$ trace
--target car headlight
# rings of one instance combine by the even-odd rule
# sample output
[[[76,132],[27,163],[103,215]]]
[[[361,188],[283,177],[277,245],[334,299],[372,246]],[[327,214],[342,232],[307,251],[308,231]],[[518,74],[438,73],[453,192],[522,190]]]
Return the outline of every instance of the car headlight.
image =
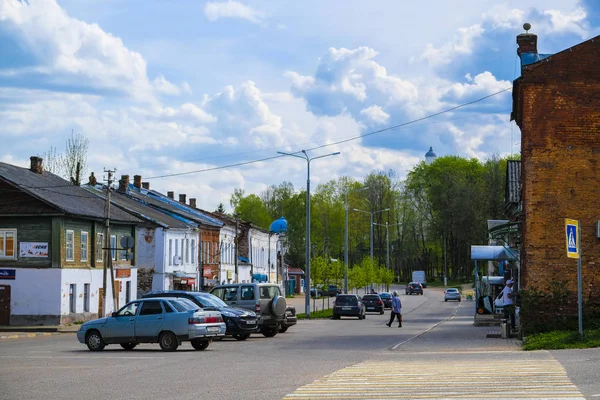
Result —
[[[225,311],[221,311],[222,316],[225,317],[232,318],[236,316],[232,313]]]

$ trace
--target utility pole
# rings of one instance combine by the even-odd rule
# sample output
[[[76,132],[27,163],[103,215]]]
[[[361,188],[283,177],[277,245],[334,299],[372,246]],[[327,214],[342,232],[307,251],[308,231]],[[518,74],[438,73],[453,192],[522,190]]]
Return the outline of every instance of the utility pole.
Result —
[[[102,317],[106,316],[106,302],[107,280],[107,272],[109,268],[111,272],[111,280],[113,283],[113,300],[117,299],[114,289],[114,275],[112,271],[112,254],[110,242],[110,212],[111,192],[111,188],[113,180],[113,175],[116,171],[116,169],[113,170],[103,170],[107,174],[107,186],[105,210],[105,241],[104,245],[106,252],[105,259],[103,265],[103,292],[101,302],[102,300]],[[116,300],[114,304],[116,305]]]
[[[238,276],[238,214],[235,214],[235,228],[234,249],[234,261],[235,279],[235,283],[239,283]]]

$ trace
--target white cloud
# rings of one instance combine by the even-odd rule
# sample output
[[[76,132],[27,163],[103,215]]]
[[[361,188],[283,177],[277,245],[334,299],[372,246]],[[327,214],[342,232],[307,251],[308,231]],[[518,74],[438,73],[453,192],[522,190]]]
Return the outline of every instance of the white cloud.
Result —
[[[211,21],[215,21],[222,18],[238,18],[245,19],[253,23],[258,24],[262,23],[264,16],[263,14],[245,5],[235,1],[230,0],[225,2],[209,2],[205,4],[204,12],[207,18]]]
[[[550,17],[550,21],[552,26],[552,30],[557,33],[568,32],[574,33],[585,39],[587,35],[587,30],[583,25],[585,22],[587,15],[586,11],[582,8],[578,8],[570,13],[564,13],[559,10],[546,10],[543,14]]]
[[[367,117],[373,122],[379,124],[383,124],[389,121],[389,114],[386,113],[381,107],[376,105],[371,106],[366,108],[360,111],[360,115],[364,115]]]
[[[475,41],[483,35],[484,31],[483,27],[479,24],[475,24],[468,27],[459,28],[455,36],[453,41],[444,44],[437,48],[432,44],[428,44],[419,59],[424,59],[432,66],[436,67],[450,64],[455,57],[460,56],[468,55],[472,53]]]
[[[471,78],[470,74],[466,74],[467,83],[453,83],[446,91],[446,95],[457,101],[465,100],[463,99],[467,98],[482,97],[489,94],[501,91],[502,90],[511,87],[512,83],[508,81],[497,80],[488,70],[475,76],[475,78]]]
[[[147,78],[145,59],[138,53],[127,49],[120,39],[104,31],[96,24],[89,24],[68,16],[66,12],[53,0],[31,0],[27,2],[7,1],[0,2],[0,20],[12,35],[1,39],[15,41],[30,52],[35,59],[28,67],[12,71],[17,75],[23,75],[30,81],[36,81],[52,87],[66,87],[83,91],[107,91],[131,95],[135,98],[145,100],[151,99],[152,88]]]
[[[175,96],[180,95],[183,93],[191,94],[192,93],[190,85],[185,81],[179,86],[168,81],[163,75],[157,76],[152,83],[154,88],[157,93],[162,94]]]

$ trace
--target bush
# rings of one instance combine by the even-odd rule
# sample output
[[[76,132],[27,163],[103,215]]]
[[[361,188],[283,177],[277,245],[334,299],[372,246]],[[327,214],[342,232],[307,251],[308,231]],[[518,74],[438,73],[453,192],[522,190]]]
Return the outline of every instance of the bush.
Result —
[[[310,319],[329,318],[333,317],[333,309],[329,308],[329,309],[320,310],[316,311],[312,311],[310,314]],[[297,319],[306,319],[306,314],[304,313],[301,313],[297,314]]]

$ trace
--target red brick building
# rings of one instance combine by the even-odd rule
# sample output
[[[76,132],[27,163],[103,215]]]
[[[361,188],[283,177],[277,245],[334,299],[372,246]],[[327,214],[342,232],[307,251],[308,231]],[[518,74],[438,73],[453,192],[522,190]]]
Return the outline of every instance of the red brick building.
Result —
[[[521,76],[514,81],[512,118],[521,129],[521,161],[522,239],[520,288],[525,289],[536,288],[547,292],[553,282],[568,281],[570,311],[574,311],[577,303],[577,260],[566,257],[565,218],[580,220],[582,257],[584,307],[593,304],[600,305],[600,241],[597,224],[600,219],[600,35],[553,55],[539,54],[537,50],[537,35],[526,33],[517,36],[518,52],[521,59]]]

